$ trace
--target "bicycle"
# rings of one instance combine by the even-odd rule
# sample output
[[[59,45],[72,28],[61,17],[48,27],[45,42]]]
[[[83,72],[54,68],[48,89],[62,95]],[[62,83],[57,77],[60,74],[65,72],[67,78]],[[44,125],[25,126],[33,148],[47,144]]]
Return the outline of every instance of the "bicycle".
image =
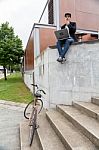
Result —
[[[42,98],[41,92],[45,94],[46,94],[44,90],[38,88],[38,86],[34,84],[30,84],[37,88],[37,90],[34,95],[34,99],[28,103],[24,110],[24,117],[29,120],[29,128],[30,126],[29,133],[29,143],[30,147],[32,144],[35,132],[36,131],[38,127],[37,122],[37,113],[38,115],[41,111],[43,107],[43,102],[41,98]]]

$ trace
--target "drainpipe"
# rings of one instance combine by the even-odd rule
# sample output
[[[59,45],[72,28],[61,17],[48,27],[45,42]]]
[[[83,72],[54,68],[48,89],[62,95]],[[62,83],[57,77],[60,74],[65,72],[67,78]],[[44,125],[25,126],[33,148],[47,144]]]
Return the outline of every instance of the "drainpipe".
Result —
[[[54,23],[58,31],[60,28],[60,0],[53,0],[54,10]]]

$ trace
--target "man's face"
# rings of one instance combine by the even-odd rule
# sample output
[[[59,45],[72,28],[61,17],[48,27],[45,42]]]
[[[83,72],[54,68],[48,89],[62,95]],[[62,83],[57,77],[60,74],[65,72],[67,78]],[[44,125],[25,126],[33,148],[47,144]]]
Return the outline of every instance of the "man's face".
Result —
[[[72,18],[68,15],[66,15],[65,18],[66,21],[70,21],[71,19]]]

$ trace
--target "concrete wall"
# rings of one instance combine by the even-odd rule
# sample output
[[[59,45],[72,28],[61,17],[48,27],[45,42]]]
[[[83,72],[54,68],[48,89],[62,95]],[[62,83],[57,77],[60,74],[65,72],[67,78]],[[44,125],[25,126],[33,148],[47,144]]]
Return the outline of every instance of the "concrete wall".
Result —
[[[50,101],[49,103],[50,99],[50,89],[49,85],[50,87],[49,74],[49,55],[48,57],[49,53],[49,48],[45,50],[39,57],[35,59],[35,65],[34,69],[35,68],[34,72],[35,76],[35,83],[42,89],[46,92],[46,95],[43,95],[43,99],[44,105],[45,108],[49,108],[50,106]]]
[[[24,82],[28,88],[29,88],[31,92],[33,92],[33,88],[31,84],[33,83],[33,70],[28,70],[30,71],[25,71],[24,74]]]
[[[46,91],[47,95],[45,96],[44,101],[45,107],[52,107],[56,105],[57,104],[62,104],[71,105],[73,100],[74,101],[90,101],[91,96],[99,96],[99,40],[98,42],[90,43],[92,42],[87,43],[83,43],[76,45],[72,45],[69,50],[66,56],[67,61],[63,64],[58,63],[56,60],[58,56],[58,54],[57,49],[52,49],[48,48],[44,51],[42,55],[36,59],[35,70],[35,82],[39,84],[41,88],[42,88]]]

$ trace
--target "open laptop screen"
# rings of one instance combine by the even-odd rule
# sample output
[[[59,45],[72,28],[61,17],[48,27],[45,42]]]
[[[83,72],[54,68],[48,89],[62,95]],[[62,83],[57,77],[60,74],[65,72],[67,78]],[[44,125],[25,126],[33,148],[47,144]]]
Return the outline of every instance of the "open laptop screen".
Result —
[[[58,30],[54,32],[57,39],[60,40],[67,39],[69,36],[68,30],[66,29],[60,29],[62,30]]]

